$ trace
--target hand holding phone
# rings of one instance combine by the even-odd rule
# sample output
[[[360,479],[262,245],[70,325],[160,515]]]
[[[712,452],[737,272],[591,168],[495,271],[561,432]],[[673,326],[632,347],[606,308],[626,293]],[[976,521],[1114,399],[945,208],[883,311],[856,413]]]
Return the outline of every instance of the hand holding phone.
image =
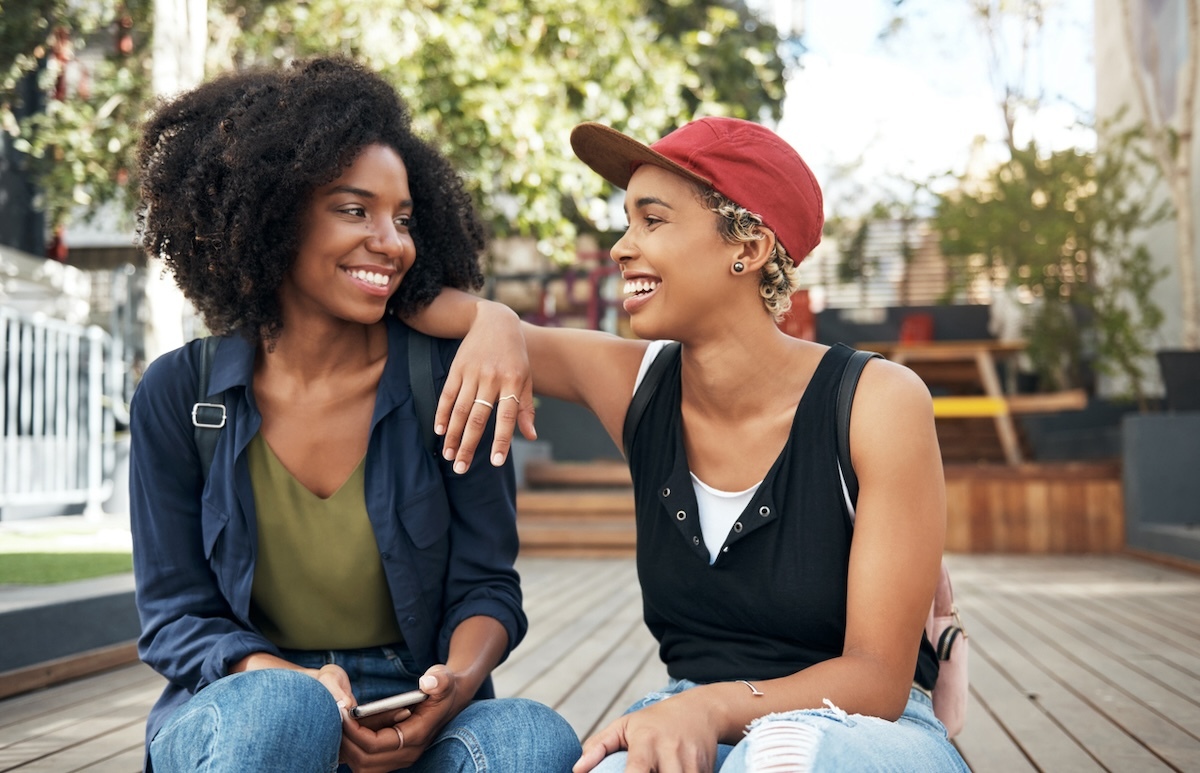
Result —
[[[349,712],[356,720],[393,710],[397,710],[417,704],[425,700],[429,695],[419,690],[414,690],[356,706]]]

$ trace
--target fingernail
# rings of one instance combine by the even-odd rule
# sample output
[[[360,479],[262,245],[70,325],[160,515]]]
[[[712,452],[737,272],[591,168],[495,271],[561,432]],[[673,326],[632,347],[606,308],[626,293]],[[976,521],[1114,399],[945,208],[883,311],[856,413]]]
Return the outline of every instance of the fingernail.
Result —
[[[497,467],[501,466],[504,462],[504,454],[497,452],[492,457],[492,464]]]
[[[439,435],[444,435],[446,430],[445,425],[441,424],[437,424],[435,427],[435,434]]]
[[[449,447],[444,447],[443,451],[443,455],[444,459],[448,461],[453,459],[457,450]]]
[[[425,691],[436,689],[437,685],[437,680],[430,676],[423,676],[419,681],[419,688]]]
[[[343,709],[346,707],[347,703],[344,699],[343,700],[339,700],[335,703],[339,709]]]
[[[467,464],[461,461],[457,461],[454,466],[454,471],[459,474],[465,473],[467,469]]]

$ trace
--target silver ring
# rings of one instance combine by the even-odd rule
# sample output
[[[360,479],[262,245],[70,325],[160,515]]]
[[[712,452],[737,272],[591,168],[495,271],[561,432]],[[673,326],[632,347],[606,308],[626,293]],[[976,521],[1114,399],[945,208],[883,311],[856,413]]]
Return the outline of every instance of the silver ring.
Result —
[[[402,749],[404,745],[404,738],[402,732],[399,727],[394,725],[393,729],[397,732],[399,744],[396,750]]]
[[[506,399],[513,399],[520,406],[520,401],[518,397],[514,394],[509,394],[500,397],[498,401],[502,401]]]
[[[482,404],[486,406],[491,410],[493,408],[493,404],[481,398],[476,398],[473,402],[478,404]]]

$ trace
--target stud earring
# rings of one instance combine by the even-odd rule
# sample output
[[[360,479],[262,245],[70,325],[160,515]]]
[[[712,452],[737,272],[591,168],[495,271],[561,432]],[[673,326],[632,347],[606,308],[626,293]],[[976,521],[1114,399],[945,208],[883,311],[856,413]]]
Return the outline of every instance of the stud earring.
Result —
[[[745,266],[741,261],[738,261],[733,264],[733,271],[736,273],[740,273],[744,270]]]

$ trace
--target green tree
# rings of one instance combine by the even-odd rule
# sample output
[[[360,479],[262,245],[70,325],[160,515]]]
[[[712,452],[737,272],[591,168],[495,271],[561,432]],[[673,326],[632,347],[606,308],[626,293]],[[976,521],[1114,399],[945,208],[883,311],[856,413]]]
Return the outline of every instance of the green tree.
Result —
[[[573,258],[575,233],[603,208],[604,184],[571,156],[568,140],[570,128],[583,120],[601,120],[642,138],[653,138],[701,113],[777,117],[782,99],[784,63],[775,51],[776,32],[737,0],[688,4],[648,0],[235,0],[210,3],[210,71],[318,54],[342,53],[383,72],[411,102],[418,125],[448,153],[467,180],[498,235],[520,234],[536,238],[540,252],[565,263]],[[52,220],[60,224],[68,215],[71,203],[90,197],[92,204],[118,197],[113,183],[127,164],[128,134],[145,108],[146,56],[140,47],[122,69],[114,69],[109,91],[70,107],[55,107],[55,115],[24,122],[17,130],[32,158],[72,163],[38,166]],[[136,31],[147,23],[149,0],[132,0],[124,6]],[[98,18],[116,18],[119,7],[113,0],[90,0]],[[69,26],[79,34],[93,34],[104,25]],[[62,10],[75,5],[64,0],[43,0]]]
[[[13,139],[13,146],[25,154],[26,162],[42,190],[39,203],[52,227],[62,226],[79,207],[86,212],[108,201],[132,202],[137,191],[130,173],[137,139],[136,130],[148,97],[147,44],[150,0],[40,0],[27,4],[0,8],[0,125]],[[33,73],[38,78],[40,91],[47,96],[44,111],[16,120],[18,86]],[[85,47],[101,53],[89,59],[90,73],[78,83],[69,83],[63,65]]]
[[[1080,387],[1085,357],[1101,372],[1124,377],[1132,396],[1144,403],[1142,385],[1162,313],[1148,293],[1158,278],[1145,247],[1134,240],[1134,235],[1168,217],[1165,206],[1154,206],[1145,196],[1144,160],[1134,130],[1119,136],[1101,154],[1074,149],[1044,153],[1034,143],[1013,149],[1011,159],[998,165],[982,180],[961,179],[958,187],[939,196],[934,222],[942,236],[942,249],[962,283],[982,277],[993,283],[1003,283],[1032,299],[1028,333],[1028,352],[1046,389]]]

